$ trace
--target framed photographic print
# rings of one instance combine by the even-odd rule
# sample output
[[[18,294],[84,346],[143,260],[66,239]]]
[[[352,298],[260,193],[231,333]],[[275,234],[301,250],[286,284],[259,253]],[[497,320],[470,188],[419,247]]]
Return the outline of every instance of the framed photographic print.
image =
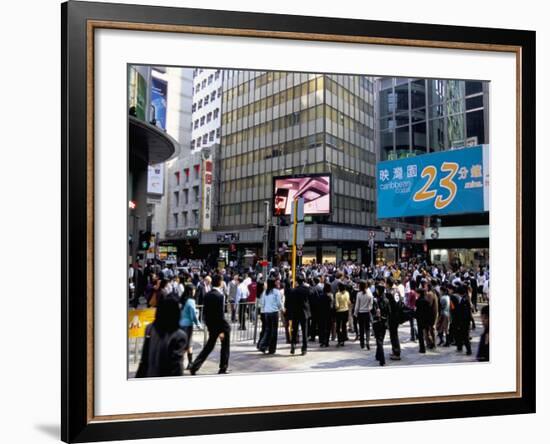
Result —
[[[525,31],[68,1],[62,5],[62,221],[62,440],[80,442],[527,413],[535,412],[535,176],[535,32]]]

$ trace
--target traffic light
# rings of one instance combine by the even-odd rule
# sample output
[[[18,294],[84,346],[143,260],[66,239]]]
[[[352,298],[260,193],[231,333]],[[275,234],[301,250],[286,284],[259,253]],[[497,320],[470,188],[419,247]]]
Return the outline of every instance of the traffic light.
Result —
[[[151,236],[151,232],[147,231],[140,231],[139,234],[139,249],[142,250],[146,250],[149,248],[150,244]]]

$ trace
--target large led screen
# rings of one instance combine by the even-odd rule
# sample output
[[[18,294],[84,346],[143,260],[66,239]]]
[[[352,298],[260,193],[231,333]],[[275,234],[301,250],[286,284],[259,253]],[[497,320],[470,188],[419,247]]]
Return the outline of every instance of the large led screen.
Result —
[[[304,215],[321,215],[330,214],[331,207],[330,188],[331,179],[330,174],[319,174],[315,175],[274,177],[274,214],[279,216],[291,214],[292,202],[300,197],[304,197]]]

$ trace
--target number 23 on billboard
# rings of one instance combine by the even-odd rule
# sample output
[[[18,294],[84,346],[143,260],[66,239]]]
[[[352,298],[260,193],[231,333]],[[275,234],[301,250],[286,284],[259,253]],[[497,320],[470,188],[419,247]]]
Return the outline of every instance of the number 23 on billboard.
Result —
[[[458,171],[459,165],[454,162],[444,162],[441,166],[441,173],[448,173],[444,178],[439,181],[439,185],[449,191],[449,195],[444,199],[441,194],[437,194],[437,190],[429,189],[437,177],[437,169],[432,165],[428,165],[421,171],[421,178],[428,177],[426,182],[421,189],[414,194],[413,199],[414,201],[418,202],[435,199],[434,207],[438,209],[442,209],[451,204],[456,196],[458,188],[453,179]]]

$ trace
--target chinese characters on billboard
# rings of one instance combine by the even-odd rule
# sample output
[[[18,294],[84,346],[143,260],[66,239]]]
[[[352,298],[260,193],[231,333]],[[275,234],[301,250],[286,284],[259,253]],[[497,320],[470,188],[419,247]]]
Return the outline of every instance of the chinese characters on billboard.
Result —
[[[402,159],[381,162],[377,164],[378,219],[413,216],[470,213],[489,211],[489,145],[483,145],[474,147],[440,152]]]

